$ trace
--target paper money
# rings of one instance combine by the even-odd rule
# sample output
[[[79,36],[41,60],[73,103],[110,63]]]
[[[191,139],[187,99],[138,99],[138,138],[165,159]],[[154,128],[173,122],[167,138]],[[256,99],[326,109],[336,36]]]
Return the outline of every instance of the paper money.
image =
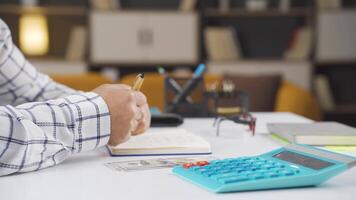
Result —
[[[124,171],[128,172],[133,171],[147,170],[158,169],[167,168],[171,168],[177,165],[190,162],[195,162],[199,161],[204,160],[208,161],[217,159],[211,156],[207,156],[209,157],[182,157],[162,158],[152,159],[138,160],[122,161],[106,163],[104,165],[116,171]]]

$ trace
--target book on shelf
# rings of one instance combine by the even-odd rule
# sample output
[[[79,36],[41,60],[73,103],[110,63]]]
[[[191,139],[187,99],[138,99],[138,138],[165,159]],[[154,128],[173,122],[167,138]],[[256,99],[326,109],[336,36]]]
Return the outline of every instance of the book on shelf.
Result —
[[[179,10],[184,12],[193,11],[197,2],[197,0],[181,0],[179,6]]]
[[[246,3],[246,9],[249,11],[262,11],[267,9],[268,5],[268,1],[266,0],[246,0],[245,5]]]
[[[20,0],[20,3],[24,6],[32,7],[33,6],[38,6],[39,4],[39,0]]]
[[[280,12],[289,12],[291,7],[291,0],[279,0],[278,4],[278,8]]]
[[[84,60],[85,52],[87,45],[87,32],[86,27],[82,26],[75,26],[70,30],[70,34],[69,38],[66,52],[66,56],[65,56],[67,60]]]
[[[303,60],[308,59],[311,53],[312,47],[312,29],[309,27],[302,27],[297,29],[296,29],[292,36],[292,38],[289,46],[287,50],[284,55],[286,59],[290,59]]]
[[[219,3],[218,6],[220,11],[228,11],[230,8],[230,0],[219,0],[218,3]]]
[[[355,10],[351,9],[344,9],[336,12],[324,11],[319,12],[316,22],[316,26],[318,35],[316,43],[315,55],[317,62],[343,62],[347,61],[356,62],[356,37],[355,39],[356,31],[356,14]]]
[[[342,7],[342,0],[317,0],[316,3],[317,7],[319,10],[330,9],[341,9]]]
[[[241,50],[239,41],[235,29],[231,27],[207,27],[204,31],[205,40],[205,44],[207,52],[208,59],[212,61],[235,60],[237,60],[241,58]]]
[[[330,111],[334,110],[335,106],[335,104],[331,90],[329,80],[327,76],[323,75],[318,75],[314,78],[313,82],[315,93],[322,109],[322,110],[326,111]]]
[[[123,143],[116,146],[108,146],[109,151],[112,156],[139,156],[145,155],[149,156],[156,155],[182,155],[211,154],[211,148],[209,143],[201,137],[181,128],[151,128],[144,134],[136,136],[132,136],[129,140]]]
[[[96,10],[104,10],[102,11],[109,10],[116,10],[120,8],[120,0],[91,0],[91,7]]]

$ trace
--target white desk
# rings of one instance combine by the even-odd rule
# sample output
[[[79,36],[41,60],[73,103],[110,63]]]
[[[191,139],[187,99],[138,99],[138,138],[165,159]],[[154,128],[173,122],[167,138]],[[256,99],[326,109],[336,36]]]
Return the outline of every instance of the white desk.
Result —
[[[223,194],[217,194],[211,193],[176,177],[167,169],[153,170],[134,172],[117,172],[102,165],[108,162],[131,159],[138,159],[139,157],[113,158],[108,156],[107,150],[102,148],[96,151],[80,154],[72,157],[58,166],[30,173],[5,177],[0,177],[0,200],[24,200],[28,199],[35,200],[44,199],[57,200],[80,200],[131,199],[145,200],[150,199],[161,200],[190,199],[202,199],[206,200],[215,199],[231,199],[235,200],[242,199],[271,199],[275,200],[306,199],[340,200],[355,199],[356,193],[356,168],[352,169],[332,179],[318,187],[247,192]],[[252,137],[244,131],[246,127],[228,122],[222,122],[220,138],[215,136],[215,130],[212,126],[213,119],[186,119],[183,126],[207,139],[211,143],[214,156],[220,158],[235,156],[245,156],[263,153],[281,146],[281,144],[271,139],[266,132],[265,123],[278,121],[289,122],[309,122],[310,120],[293,114],[285,113],[256,113],[257,121],[257,135]]]

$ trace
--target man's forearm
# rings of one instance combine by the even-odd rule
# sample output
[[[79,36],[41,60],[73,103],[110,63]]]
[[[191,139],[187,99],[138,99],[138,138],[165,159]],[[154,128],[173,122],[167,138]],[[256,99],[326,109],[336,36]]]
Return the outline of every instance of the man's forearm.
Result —
[[[94,93],[82,93],[84,94],[73,95],[63,98],[42,102],[27,103],[16,107],[8,106],[0,107],[0,175],[4,175],[22,172],[32,171],[58,164],[74,153],[94,149],[107,143],[110,135],[110,115],[107,105],[101,97]]]

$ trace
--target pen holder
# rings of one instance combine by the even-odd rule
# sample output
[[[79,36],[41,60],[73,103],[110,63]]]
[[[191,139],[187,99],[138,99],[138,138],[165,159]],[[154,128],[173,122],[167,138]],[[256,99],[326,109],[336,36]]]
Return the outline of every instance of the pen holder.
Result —
[[[201,77],[197,79],[197,83],[196,87],[192,89],[192,90],[181,102],[173,103],[178,94],[185,88],[188,81],[192,79],[192,76],[172,76],[170,77],[166,77],[164,81],[164,85],[165,111],[170,110],[170,112],[176,113],[181,115],[184,117],[199,117],[206,116],[208,111],[207,109],[206,102],[204,96],[205,89],[204,84],[204,79]],[[167,109],[167,108],[174,106],[174,110]],[[172,79],[176,84],[177,85],[172,84]]]
[[[235,90],[230,92],[218,91],[215,97],[216,97],[215,102],[215,115],[218,116],[228,116],[246,113],[249,112],[249,97],[247,93],[242,91]]]
[[[208,91],[205,93],[205,97],[207,104],[207,106],[210,116],[218,117],[219,116],[224,116],[229,117],[227,116],[237,115],[250,112],[249,111],[249,97],[247,93],[242,91],[235,90],[227,92],[221,91],[222,90],[219,90],[215,91]]]

